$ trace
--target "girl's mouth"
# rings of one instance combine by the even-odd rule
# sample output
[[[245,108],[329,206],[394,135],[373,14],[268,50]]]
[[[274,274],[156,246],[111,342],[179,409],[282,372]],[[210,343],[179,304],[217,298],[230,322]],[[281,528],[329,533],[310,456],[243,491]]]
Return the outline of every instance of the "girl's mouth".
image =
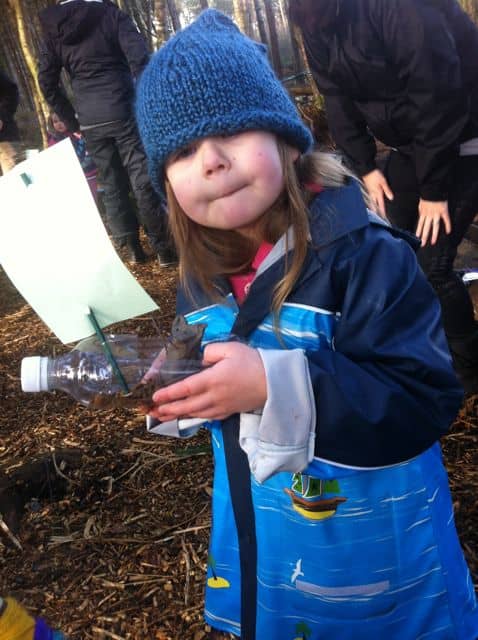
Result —
[[[233,188],[229,188],[218,195],[218,199],[222,198],[226,198],[238,192],[244,188],[244,185],[240,186],[234,187]]]

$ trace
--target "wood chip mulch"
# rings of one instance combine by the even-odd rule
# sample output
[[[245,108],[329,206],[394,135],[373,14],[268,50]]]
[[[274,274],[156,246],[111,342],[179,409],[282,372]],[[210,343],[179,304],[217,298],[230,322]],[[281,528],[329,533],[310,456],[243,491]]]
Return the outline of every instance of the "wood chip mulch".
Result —
[[[0,509],[4,518],[0,523],[0,594],[16,596],[35,615],[40,615],[73,640],[100,639],[127,640],[198,640],[211,637],[202,617],[204,577],[210,521],[211,459],[206,434],[182,442],[146,434],[144,418],[132,410],[91,411],[61,393],[23,394],[20,385],[20,360],[27,355],[50,355],[67,351],[25,302],[0,268]],[[478,491],[478,404],[476,400],[463,409],[450,434],[443,440],[445,459],[449,470],[458,530],[474,580],[478,581],[478,509],[475,502]],[[111,332],[153,335],[157,326],[167,336],[173,318],[176,271],[151,262],[129,268],[161,308],[147,317],[133,319],[111,328]],[[19,481],[28,466],[33,472],[30,482]],[[15,519],[15,510],[24,503],[23,514]]]

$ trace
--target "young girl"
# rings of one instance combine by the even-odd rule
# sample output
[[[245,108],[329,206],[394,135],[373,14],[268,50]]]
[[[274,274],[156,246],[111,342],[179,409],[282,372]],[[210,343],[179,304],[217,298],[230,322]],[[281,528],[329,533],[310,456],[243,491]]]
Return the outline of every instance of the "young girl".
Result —
[[[215,462],[212,535],[207,574],[205,617],[212,627],[247,639],[411,640],[475,640],[478,636],[478,610],[470,577],[457,537],[447,480],[437,440],[446,432],[460,405],[462,393],[454,375],[441,324],[439,305],[416,262],[414,238],[388,227],[367,212],[359,185],[333,158],[310,152],[312,138],[269,66],[263,47],[243,36],[225,15],[210,9],[161,48],[146,68],[138,88],[137,115],[154,185],[167,193],[171,226],[180,256],[179,309],[190,323],[206,323],[203,372],[154,393],[152,432],[189,435],[204,421],[211,431]]]
[[[97,199],[97,169],[91,157],[88,153],[85,140],[79,129],[79,122],[68,123],[64,120],[55,112],[51,112],[48,121],[48,131],[47,142],[49,147],[69,137],[72,143],[94,198]]]

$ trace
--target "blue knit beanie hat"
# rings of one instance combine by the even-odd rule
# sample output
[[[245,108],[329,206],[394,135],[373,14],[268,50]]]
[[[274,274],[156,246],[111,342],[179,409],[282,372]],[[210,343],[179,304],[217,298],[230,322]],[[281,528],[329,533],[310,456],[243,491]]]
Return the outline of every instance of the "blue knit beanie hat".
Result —
[[[157,191],[163,192],[164,165],[169,155],[195,140],[209,136],[236,133],[251,130],[265,130],[276,134],[303,153],[311,147],[313,140],[310,132],[302,122],[296,108],[270,66],[266,54],[266,48],[243,35],[229,17],[214,9],[207,9],[192,24],[179,32],[157,51],[142,74],[137,91],[136,112],[139,129],[148,160],[150,176]]]

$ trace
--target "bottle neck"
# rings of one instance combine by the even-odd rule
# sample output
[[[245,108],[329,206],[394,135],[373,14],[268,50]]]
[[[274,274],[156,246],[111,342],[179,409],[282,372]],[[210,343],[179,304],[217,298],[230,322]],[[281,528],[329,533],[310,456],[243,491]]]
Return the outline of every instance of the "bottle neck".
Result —
[[[109,394],[121,392],[121,387],[114,377],[110,366],[105,356],[100,353],[89,353],[76,350],[54,359],[48,361],[47,386],[48,390],[57,390],[64,391],[87,406],[96,394]]]
[[[49,385],[48,375],[50,364],[50,358],[46,357],[40,357],[39,364],[39,391],[47,391],[51,388]]]

